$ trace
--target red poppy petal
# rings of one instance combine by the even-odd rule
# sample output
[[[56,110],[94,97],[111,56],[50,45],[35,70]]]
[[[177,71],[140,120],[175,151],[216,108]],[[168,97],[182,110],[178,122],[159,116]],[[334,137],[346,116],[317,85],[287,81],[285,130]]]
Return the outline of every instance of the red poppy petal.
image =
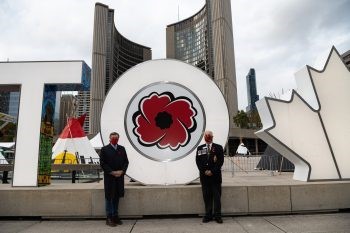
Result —
[[[139,137],[142,143],[147,144],[153,144],[160,140],[165,134],[167,132],[164,130],[162,130],[154,125],[149,123],[141,114],[136,117],[137,129],[136,127],[135,132]]]
[[[188,128],[194,127],[193,126],[194,124],[193,117],[196,113],[195,112],[192,108],[190,102],[184,99],[180,99],[170,103],[166,106],[164,110],[170,113],[173,117],[173,118],[178,119]]]
[[[166,95],[159,96],[155,93],[149,97],[142,100],[141,105],[141,110],[144,116],[149,123],[154,124],[155,124],[155,119],[156,115],[172,100]]]
[[[177,120],[176,119],[169,129],[167,129],[166,135],[160,140],[158,144],[162,147],[164,148],[168,146],[170,146],[173,150],[181,145],[183,145],[187,142],[188,138],[188,134],[186,129],[184,125],[180,122]]]

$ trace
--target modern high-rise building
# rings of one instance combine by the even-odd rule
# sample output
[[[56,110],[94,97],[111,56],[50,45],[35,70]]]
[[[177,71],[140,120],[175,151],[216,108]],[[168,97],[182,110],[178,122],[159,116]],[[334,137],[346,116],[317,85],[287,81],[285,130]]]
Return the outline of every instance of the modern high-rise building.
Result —
[[[20,96],[20,87],[15,85],[8,85],[10,86],[2,87],[0,89],[0,113],[4,113],[12,116],[16,118],[18,117],[19,106]]]
[[[90,94],[90,125],[89,130],[92,135],[100,131],[100,116],[105,96],[113,83],[126,71],[132,67],[144,61],[152,59],[152,53],[150,48],[131,41],[120,34],[116,28],[114,21],[114,10],[109,8],[108,6],[100,3],[96,3],[95,8],[93,37],[92,70],[92,76]]]
[[[10,92],[9,107],[9,109],[8,114],[15,117],[18,117],[19,106],[20,96],[20,92]]]
[[[256,106],[255,102],[259,100],[259,95],[257,95],[256,78],[256,76],[255,69],[251,68],[249,71],[249,72],[246,77],[247,93],[248,101],[248,105],[246,109],[247,112],[252,112],[250,111],[256,110]]]
[[[68,121],[68,118],[73,117],[75,117],[78,112],[77,110],[77,106],[78,100],[77,96],[76,96],[72,94],[64,94],[60,97],[60,101],[59,120],[59,124],[58,128],[57,133],[60,134],[66,125]],[[84,131],[87,132],[88,132],[88,126],[87,128],[85,127]],[[79,116],[81,115],[83,114],[79,114]]]
[[[90,91],[79,91],[77,97],[76,95],[77,100],[77,104],[78,106],[76,109],[75,117],[78,117],[84,114],[87,114],[84,122],[83,129],[86,134],[89,134],[90,132],[90,101],[91,97],[90,95]]]
[[[350,50],[349,50],[343,54],[342,55],[344,61],[348,68],[350,69]]]
[[[198,67],[212,77],[220,89],[224,96],[229,110],[230,122],[230,135],[234,126],[233,120],[233,116],[237,114],[238,109],[237,92],[235,69],[234,48],[231,9],[231,5],[230,0],[206,0],[206,3],[201,10],[194,15],[181,21],[167,26],[166,31],[166,36],[167,58],[174,58],[189,63]]]
[[[9,112],[10,93],[10,92],[1,91],[0,94],[0,112],[3,113],[8,114]]]
[[[54,135],[57,135],[61,133],[60,126],[60,114],[61,96],[62,92],[60,91],[56,91],[55,106],[53,118],[54,130]]]

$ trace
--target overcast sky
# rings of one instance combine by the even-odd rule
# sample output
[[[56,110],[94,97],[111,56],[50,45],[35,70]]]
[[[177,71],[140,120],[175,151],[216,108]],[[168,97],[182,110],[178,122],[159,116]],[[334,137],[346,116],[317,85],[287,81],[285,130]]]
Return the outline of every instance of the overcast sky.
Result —
[[[255,68],[257,76],[257,86],[259,97],[268,96],[272,93],[278,95],[284,90],[295,88],[294,73],[306,65],[310,65],[321,70],[333,44],[341,54],[350,50],[350,0],[231,0],[232,11],[236,70],[237,79],[239,108],[244,110],[247,104],[246,83],[245,78],[250,68]],[[0,61],[47,60],[84,60],[91,66],[92,37],[93,27],[94,8],[95,0],[0,0]],[[115,23],[119,32],[131,40],[152,48],[154,59],[165,57],[165,29],[167,25],[188,17],[199,11],[204,4],[206,0],[106,0],[100,1],[115,10]]]

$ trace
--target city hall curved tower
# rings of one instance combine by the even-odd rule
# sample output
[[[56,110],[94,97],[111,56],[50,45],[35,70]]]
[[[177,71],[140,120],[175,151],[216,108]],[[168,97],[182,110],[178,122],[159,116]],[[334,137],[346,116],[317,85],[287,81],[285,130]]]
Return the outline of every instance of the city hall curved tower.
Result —
[[[108,6],[100,3],[96,3],[95,8],[94,23],[93,40],[92,63],[92,75],[90,95],[90,122],[89,133],[94,134],[100,131],[100,116],[105,96],[108,91],[114,82],[119,77],[130,68],[144,61],[151,59],[152,55],[150,48],[131,41],[120,34],[116,28],[114,21],[114,10],[109,8]]]
[[[237,114],[238,108],[234,52],[231,7],[230,0],[206,0],[204,7],[194,15],[184,20],[167,26],[166,31],[166,36],[167,58],[171,58],[178,59],[196,66],[205,71],[208,75],[212,77],[220,89],[224,96],[229,110],[230,122],[230,135],[234,125],[233,120],[233,116]]]

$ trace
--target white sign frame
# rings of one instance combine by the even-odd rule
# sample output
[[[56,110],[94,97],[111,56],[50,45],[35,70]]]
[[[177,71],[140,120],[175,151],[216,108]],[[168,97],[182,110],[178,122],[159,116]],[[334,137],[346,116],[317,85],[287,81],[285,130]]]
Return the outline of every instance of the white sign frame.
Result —
[[[20,99],[18,117],[16,142],[15,151],[15,160],[14,165],[12,187],[29,186],[37,186],[38,172],[39,147],[40,135],[40,130],[43,96],[45,84],[80,84],[82,80],[83,61],[54,61],[50,62],[10,62],[0,63],[0,84],[7,85],[20,85]]]
[[[166,185],[185,184],[190,182],[198,178],[199,173],[195,163],[196,150],[192,150],[190,154],[177,160],[162,162],[150,159],[140,154],[129,141],[126,133],[124,121],[124,115],[130,101],[134,95],[145,87],[158,82],[170,82],[177,83],[191,90],[198,98],[201,102],[206,115],[206,128],[214,132],[214,142],[225,145],[228,137],[229,127],[229,117],[227,105],[220,90],[213,80],[205,73],[201,70],[191,65],[177,60],[167,59],[161,59],[144,62],[132,68],[123,74],[114,84],[107,94],[103,107],[101,115],[101,135],[104,145],[109,144],[109,136],[110,132],[115,131],[120,134],[120,139],[119,143],[125,147],[130,161],[127,175],[144,184]]]

